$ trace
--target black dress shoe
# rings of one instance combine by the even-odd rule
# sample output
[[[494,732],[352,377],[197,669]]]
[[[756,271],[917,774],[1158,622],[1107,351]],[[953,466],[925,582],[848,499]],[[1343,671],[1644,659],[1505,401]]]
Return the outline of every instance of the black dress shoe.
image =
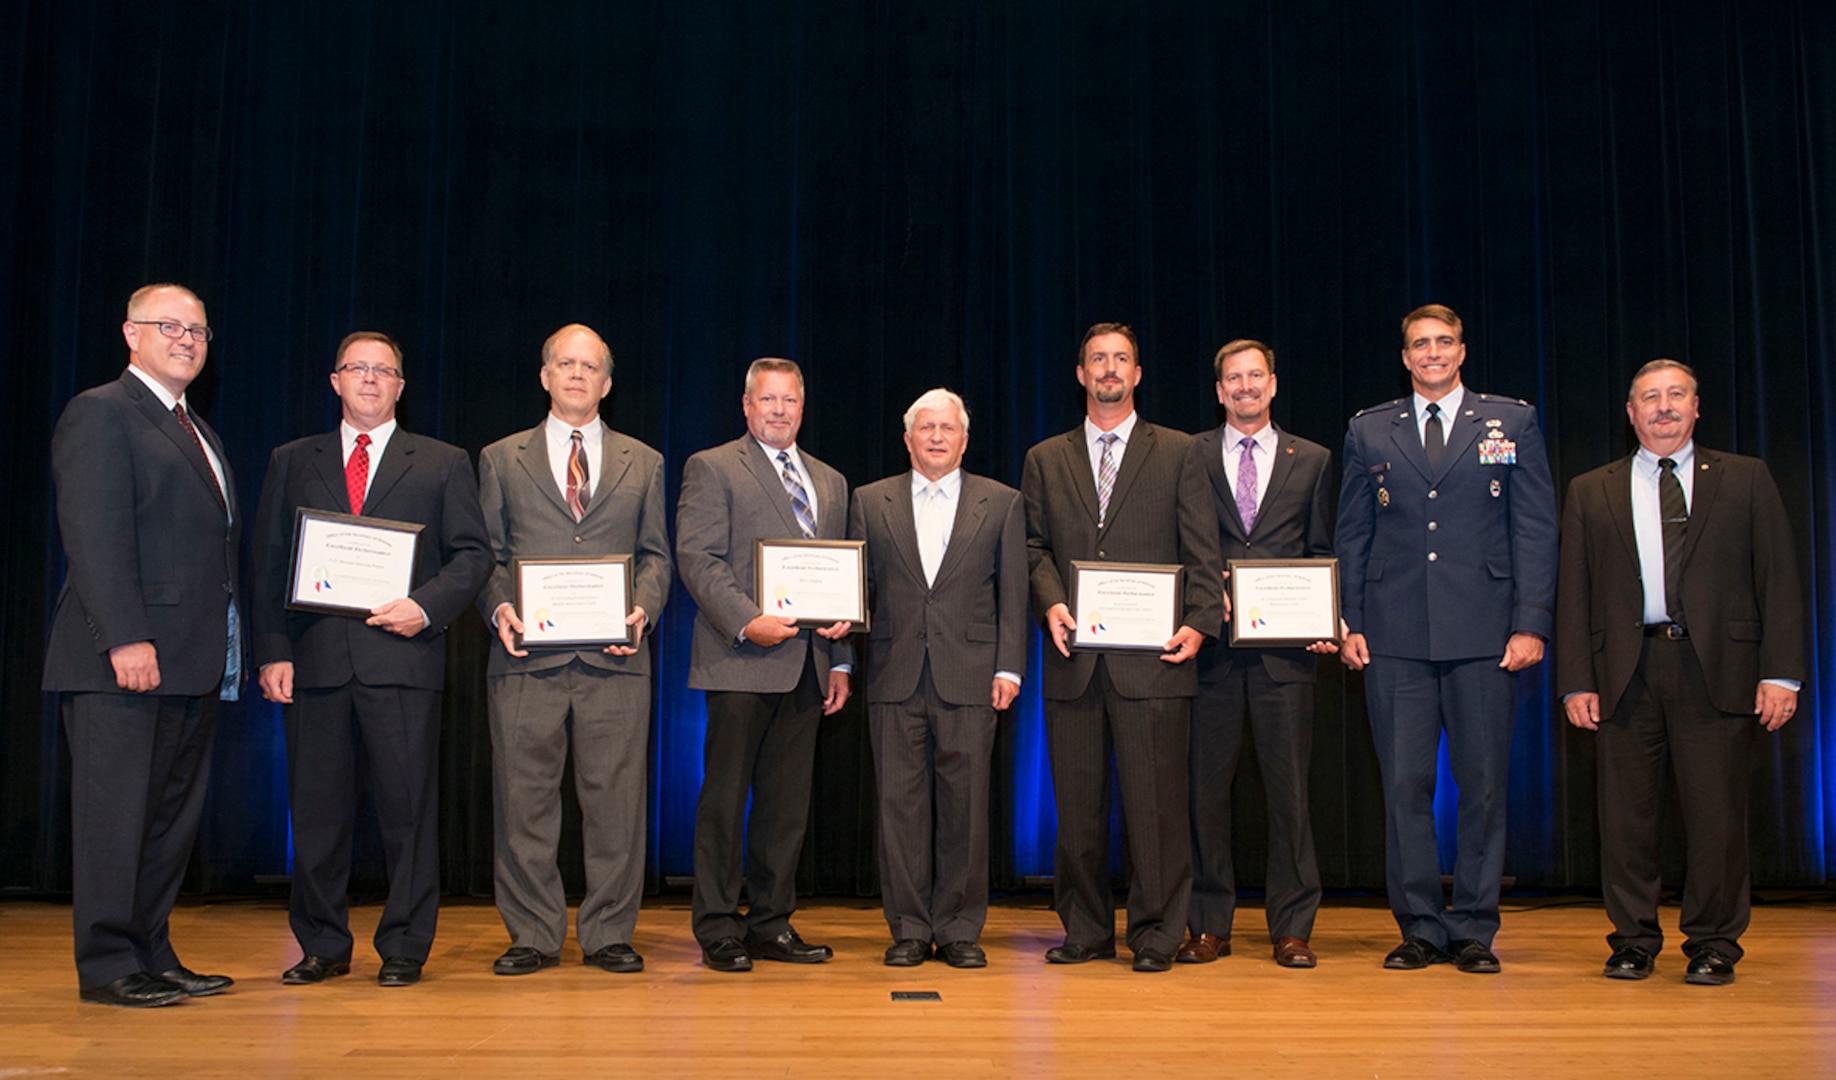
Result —
[[[79,990],[82,1001],[122,1007],[151,1007],[169,1005],[180,1001],[187,995],[181,987],[165,979],[142,972],[136,972],[100,987]]]
[[[399,987],[412,985],[421,981],[423,964],[421,960],[400,956],[384,958],[377,979],[379,985],[386,987]]]
[[[1711,946],[1700,948],[1692,957],[1685,978],[1686,983],[1701,985],[1725,985],[1735,982],[1735,961]]]
[[[902,967],[914,967],[920,965],[931,956],[931,946],[929,942],[918,939],[901,939],[886,949],[884,956],[885,966]]]
[[[1416,970],[1425,968],[1433,964],[1447,963],[1452,958],[1426,939],[1410,937],[1386,956],[1383,965],[1388,970]]]
[[[752,962],[743,943],[736,937],[724,937],[702,947],[703,964],[711,970],[723,972],[744,972],[752,970]]]
[[[320,983],[332,977],[345,975],[350,971],[349,959],[337,960],[325,957],[308,955],[304,957],[299,963],[283,972],[280,979],[285,985],[303,985]]]
[[[1651,953],[1637,946],[1625,946],[1615,951],[1606,963],[1603,971],[1604,977],[1627,980],[1641,980],[1650,976],[1654,970],[1654,958]]]
[[[1501,964],[1497,957],[1486,944],[1473,939],[1457,939],[1450,941],[1448,952],[1459,971],[1466,973],[1489,974],[1498,974],[1501,970]]]
[[[1046,950],[1045,958],[1048,963],[1059,964],[1080,964],[1099,959],[1113,959],[1117,956],[1113,943],[1099,947],[1090,947],[1068,943]]]
[[[614,943],[603,947],[585,956],[583,962],[613,973],[639,973],[645,968],[643,958],[627,943]]]
[[[1133,970],[1139,972],[1165,972],[1171,970],[1171,959],[1168,955],[1157,950],[1143,948],[1134,953]]]
[[[744,948],[748,956],[754,959],[758,959],[800,964],[811,964],[825,962],[834,956],[832,950],[827,945],[814,945],[806,943],[794,929],[788,929],[775,938],[747,943]]]
[[[231,977],[223,975],[201,975],[182,966],[160,973],[160,978],[178,987],[189,997],[211,996],[233,985],[234,981]]]
[[[558,955],[544,955],[534,948],[526,946],[513,946],[494,961],[492,969],[494,974],[502,976],[515,976],[531,974],[546,968],[556,966],[559,961]]]
[[[977,943],[968,941],[956,941],[937,946],[936,956],[950,967],[966,969],[987,967],[986,953]]]

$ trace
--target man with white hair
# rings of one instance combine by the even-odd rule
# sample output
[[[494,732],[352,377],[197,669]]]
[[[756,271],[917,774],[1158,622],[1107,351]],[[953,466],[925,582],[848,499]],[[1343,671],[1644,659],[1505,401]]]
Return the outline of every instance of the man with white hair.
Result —
[[[990,762],[998,713],[1010,706],[1018,693],[1027,649],[1027,571],[1023,506],[1017,490],[960,468],[970,429],[968,413],[959,395],[939,387],[920,396],[904,414],[904,439],[913,468],[856,490],[848,536],[866,541],[868,582],[872,603],[867,690],[872,751],[879,792],[881,890],[893,944],[884,954],[887,966],[917,966],[934,955],[953,968],[981,968],[987,961],[977,941],[987,913]]]

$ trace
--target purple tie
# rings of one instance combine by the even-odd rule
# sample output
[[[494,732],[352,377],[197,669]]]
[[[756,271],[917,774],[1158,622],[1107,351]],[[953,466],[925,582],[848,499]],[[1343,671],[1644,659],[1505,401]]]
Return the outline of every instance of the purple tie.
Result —
[[[1246,536],[1253,530],[1257,512],[1257,487],[1258,475],[1253,453],[1256,441],[1250,437],[1244,437],[1239,444],[1242,450],[1235,488],[1236,503]]]

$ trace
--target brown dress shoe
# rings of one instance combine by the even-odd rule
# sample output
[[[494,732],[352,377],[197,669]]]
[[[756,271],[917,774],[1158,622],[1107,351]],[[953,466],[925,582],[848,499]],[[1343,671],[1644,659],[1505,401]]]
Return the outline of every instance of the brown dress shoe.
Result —
[[[1230,955],[1231,948],[1229,939],[1208,933],[1202,933],[1191,936],[1179,949],[1175,958],[1179,963],[1209,963],[1221,957]]]
[[[1274,944],[1273,956],[1276,963],[1280,966],[1290,968],[1314,968],[1317,963],[1317,958],[1304,939],[1290,936],[1281,938]]]

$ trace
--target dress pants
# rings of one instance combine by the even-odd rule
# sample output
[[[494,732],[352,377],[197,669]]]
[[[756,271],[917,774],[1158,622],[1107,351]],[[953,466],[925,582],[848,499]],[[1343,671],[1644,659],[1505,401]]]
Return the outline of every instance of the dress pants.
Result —
[[[200,697],[97,693],[65,694],[60,707],[72,762],[73,914],[75,958],[81,989],[94,989],[136,972],[161,973],[181,965],[169,939],[168,918],[185,874],[202,815],[219,701],[215,694]]]
[[[438,691],[352,682],[335,688],[296,690],[295,703],[284,710],[294,850],[289,923],[305,955],[349,959],[354,942],[348,926],[348,888],[355,814],[358,804],[358,741],[367,760],[387,871],[388,895],[373,941],[379,956],[426,960],[432,946],[438,912],[437,767],[441,699]]]
[[[1246,737],[1252,733],[1267,799],[1269,842],[1266,870],[1266,919],[1271,942],[1284,937],[1310,938],[1322,892],[1310,820],[1308,786],[1312,750],[1314,683],[1305,681],[1278,682],[1270,677],[1262,660],[1252,655],[1202,677],[1191,720],[1191,817],[1194,852],[1194,885],[1187,922],[1191,932],[1230,938],[1237,896],[1232,849],[1232,788]]]
[[[911,939],[942,944],[978,941],[987,915],[990,764],[997,720],[991,704],[960,706],[945,702],[936,692],[927,657],[914,696],[905,702],[869,704],[869,728],[878,792],[881,888],[886,919],[894,941]]]
[[[697,807],[691,916],[694,935],[704,947],[728,936],[750,942],[772,939],[788,929],[796,906],[796,876],[809,811],[815,747],[823,700],[812,658],[795,689],[786,693],[706,692],[707,723],[704,747],[704,776]],[[747,891],[748,911],[742,916],[739,909],[742,881]]]
[[[1404,937],[1418,937],[1444,949],[1450,940],[1469,939],[1490,946],[1500,925],[1498,902],[1504,864],[1507,782],[1518,676],[1499,667],[1498,657],[1437,662],[1376,655],[1364,672],[1368,709],[1384,787],[1386,827],[1386,884],[1392,911]],[[1458,789],[1455,863],[1451,908],[1443,899],[1434,810],[1440,732],[1446,731],[1452,773]]]
[[[1192,854],[1188,805],[1189,698],[1129,699],[1117,693],[1109,681],[1106,659],[1100,657],[1084,694],[1077,699],[1045,701],[1046,727],[1058,822],[1055,858],[1055,904],[1069,943],[1090,948],[1108,948],[1114,941],[1115,904],[1109,875],[1112,754],[1121,797],[1131,870],[1126,941],[1131,950],[1151,949],[1171,957],[1182,941],[1192,885]]]
[[[1601,722],[1597,735],[1603,898],[1615,931],[1607,937],[1613,950],[1634,945],[1656,955],[1664,942],[1658,919],[1660,883],[1659,855],[1666,765],[1675,773],[1687,849],[1680,921],[1686,955],[1710,945],[1735,961],[1744,955],[1738,941],[1750,920],[1748,822],[1751,750],[1758,725],[1755,715],[1723,714],[1711,704],[1700,663],[1690,642],[1647,637],[1635,674],[1613,715]]]
[[[514,672],[489,679],[489,719],[493,753],[495,902],[514,946],[527,946],[547,956],[558,953],[568,934],[566,897],[557,858],[562,816],[561,784],[571,741],[576,795],[580,806],[587,892],[577,912],[577,937],[584,954],[631,941],[641,902],[645,851],[650,685],[648,677],[606,671],[574,658],[564,666],[531,672]]]

